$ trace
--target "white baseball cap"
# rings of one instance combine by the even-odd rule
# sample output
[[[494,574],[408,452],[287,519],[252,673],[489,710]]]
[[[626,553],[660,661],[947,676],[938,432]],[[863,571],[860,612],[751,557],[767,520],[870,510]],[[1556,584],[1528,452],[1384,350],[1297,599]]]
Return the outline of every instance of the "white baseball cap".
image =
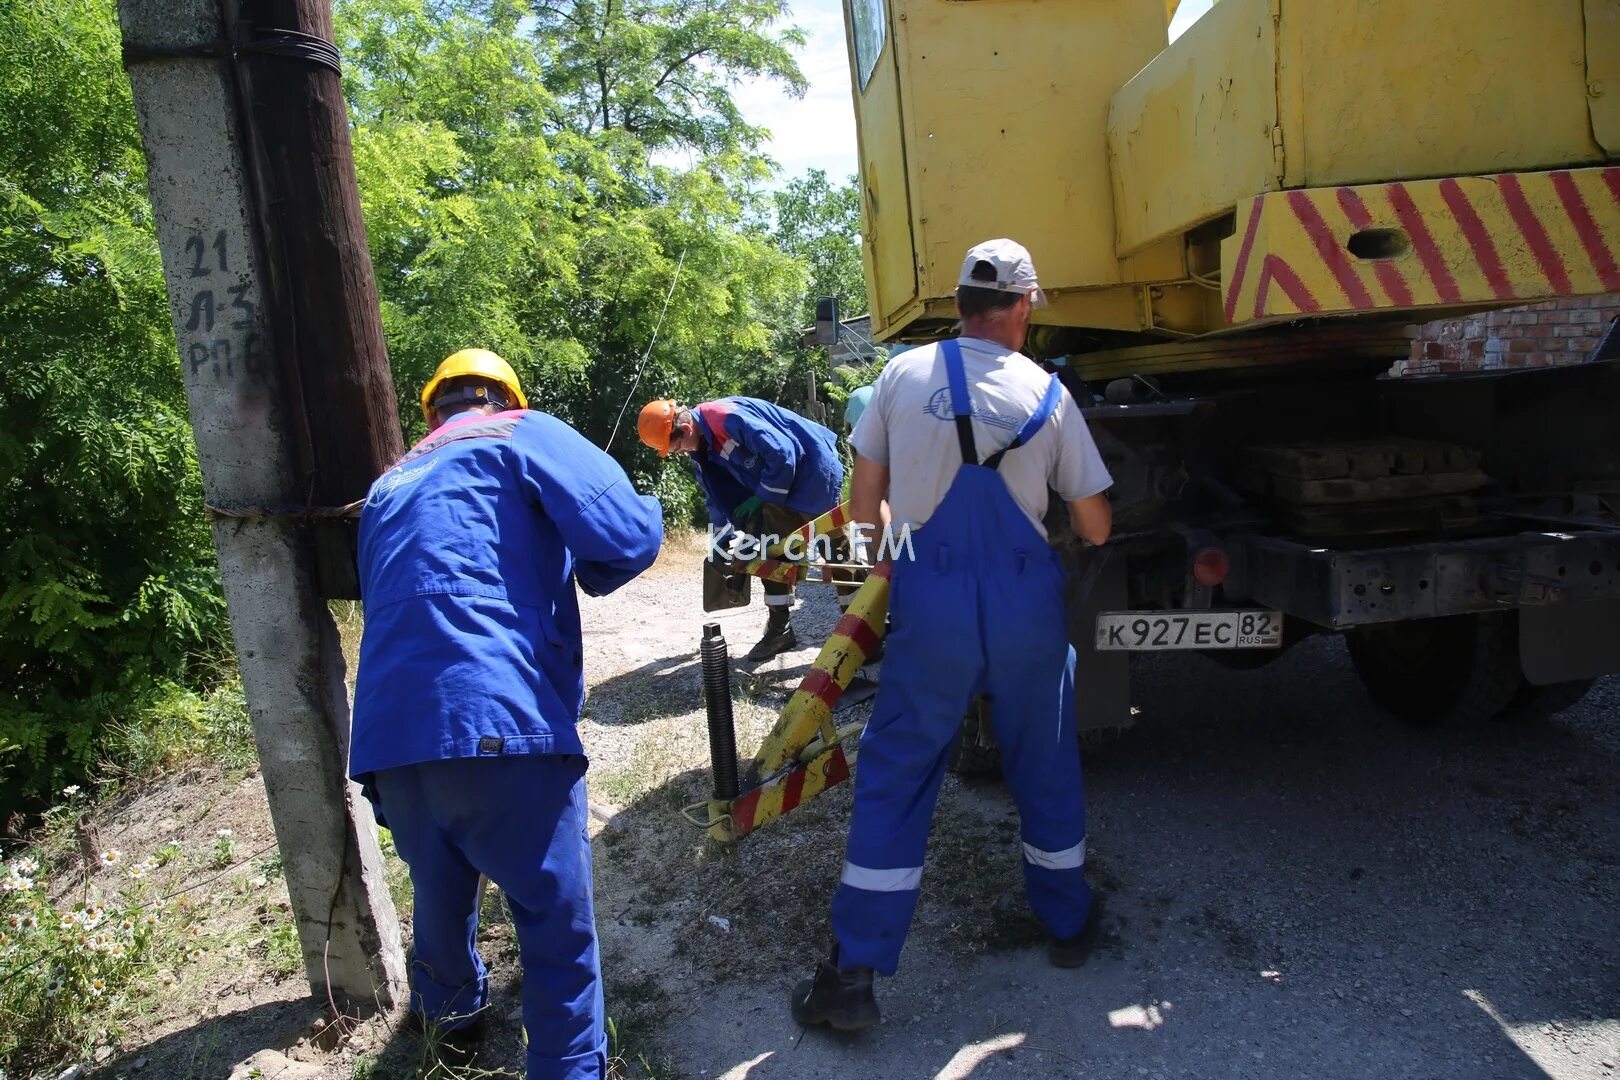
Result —
[[[1033,306],[1039,308],[1047,306],[1046,296],[1038,284],[1032,260],[1026,248],[1011,239],[1001,238],[984,242],[974,247],[968,252],[962,268],[958,286],[984,288],[1029,295]],[[994,281],[973,277],[973,271],[982,262],[994,267],[995,277]]]

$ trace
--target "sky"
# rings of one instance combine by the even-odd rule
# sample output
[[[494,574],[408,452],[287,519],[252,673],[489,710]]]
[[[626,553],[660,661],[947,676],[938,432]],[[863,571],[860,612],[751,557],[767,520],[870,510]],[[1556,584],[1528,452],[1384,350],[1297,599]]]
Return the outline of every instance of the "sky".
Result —
[[[747,121],[769,129],[773,135],[765,150],[781,165],[780,182],[814,168],[824,169],[835,182],[847,178],[856,171],[856,135],[841,0],[794,0],[790,22],[805,31],[808,39],[797,60],[811,87],[802,99],[791,98],[776,84],[751,79],[736,89],[735,97]],[[1183,0],[1169,33],[1172,40],[1210,8],[1212,0]]]

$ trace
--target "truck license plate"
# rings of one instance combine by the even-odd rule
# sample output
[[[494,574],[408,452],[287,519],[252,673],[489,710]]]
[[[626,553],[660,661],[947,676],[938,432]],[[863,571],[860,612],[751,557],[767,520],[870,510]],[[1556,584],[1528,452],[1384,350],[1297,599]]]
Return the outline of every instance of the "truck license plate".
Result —
[[[1187,649],[1277,648],[1281,647],[1283,618],[1281,612],[1256,610],[1165,612],[1103,612],[1097,616],[1095,648],[1099,651],[1147,651]]]

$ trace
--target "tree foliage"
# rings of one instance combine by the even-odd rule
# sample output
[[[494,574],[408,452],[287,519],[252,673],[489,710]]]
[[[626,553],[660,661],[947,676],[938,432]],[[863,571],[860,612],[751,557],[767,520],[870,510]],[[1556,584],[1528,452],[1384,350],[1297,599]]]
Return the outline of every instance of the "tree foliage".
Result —
[[[816,174],[770,192],[774,166],[758,152],[763,133],[745,122],[730,94],[741,79],[768,79],[792,94],[804,89],[782,0],[339,0],[336,12],[362,200],[406,435],[421,433],[415,394],[442,356],[471,344],[496,349],[514,363],[535,406],[556,413],[612,452],[682,520],[694,512],[690,480],[635,441],[635,410],[655,395],[690,401],[743,392],[797,405],[821,358],[796,344],[816,294],[835,291],[851,311],[861,298],[855,194]],[[106,732],[207,689],[227,652],[227,629],[146,189],[143,155],[121,53],[114,0],[12,0],[0,6],[0,337],[0,655],[0,811],[88,766]]]
[[[551,48],[545,84],[556,96],[558,114],[569,130],[585,134],[620,130],[654,151],[680,147],[715,153],[757,146],[764,132],[746,123],[730,94],[732,86],[747,77],[777,80],[791,93],[802,96],[807,84],[791,52],[806,41],[801,30],[774,28],[787,13],[785,0],[533,0],[534,35]]]
[[[651,481],[658,467],[633,441],[633,411],[652,395],[698,399],[732,393],[780,394],[794,357],[782,355],[781,321],[795,319],[805,291],[805,264],[783,249],[770,229],[769,163],[751,150],[759,134],[741,122],[723,89],[731,81],[764,73],[795,89],[803,83],[788,51],[793,32],[772,36],[765,28],[782,10],[769,3],[589,5],[535,9],[511,0],[436,4],[423,0],[344,0],[337,9],[362,196],[403,415],[413,416],[412,395],[441,357],[475,342],[503,353],[531,389],[530,403],[563,417]],[[660,164],[658,150],[680,144],[702,152],[689,169]],[[653,58],[688,55],[677,75],[647,77]]]
[[[807,324],[814,318],[814,300],[823,296],[837,297],[843,318],[865,315],[868,307],[860,245],[860,201],[854,177],[835,187],[822,169],[810,169],[802,176],[791,179],[773,195],[774,211],[773,234],[776,246],[806,264],[809,278],[802,316]]]
[[[0,324],[0,506],[0,724],[0,806],[88,764],[101,724],[167,692],[169,680],[194,678],[199,661],[224,649],[225,629],[215,562],[201,508],[201,490],[145,186],[145,172],[127,80],[123,75],[112,0],[22,0],[6,5],[0,38]]]

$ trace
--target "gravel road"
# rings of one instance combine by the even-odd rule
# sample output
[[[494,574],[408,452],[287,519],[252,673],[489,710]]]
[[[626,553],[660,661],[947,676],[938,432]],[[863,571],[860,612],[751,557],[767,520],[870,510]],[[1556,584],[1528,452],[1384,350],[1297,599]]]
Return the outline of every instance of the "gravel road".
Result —
[[[1612,1077],[1620,1055],[1620,678],[1601,682],[1584,703],[1549,722],[1436,732],[1405,728],[1369,705],[1337,640],[1310,640],[1260,672],[1233,672],[1192,654],[1153,656],[1137,669],[1138,724],[1086,755],[1092,876],[1106,895],[1109,945],[1081,971],[1052,970],[1028,934],[1013,946],[984,947],[983,927],[1019,910],[1012,803],[1000,784],[946,782],[917,923],[897,977],[878,985],[885,1024],[856,1038],[800,1031],[787,1015],[786,993],[825,943],[825,911],[847,821],[847,786],[754,838],[725,870],[757,891],[763,878],[781,901],[729,913],[760,925],[753,936],[703,925],[728,896],[715,882],[669,894],[657,914],[632,918],[648,873],[599,859],[598,892],[611,1005],[628,978],[652,980],[667,1008],[653,1038],[659,1057],[687,1076],[831,1078],[960,1076],[1143,1077]],[[696,666],[674,659],[695,650],[697,575],[670,568],[586,609],[592,679],[666,678],[695,691]],[[594,723],[586,733],[600,766],[672,737],[659,723]],[[961,831],[977,829],[975,844],[988,835],[997,896],[964,891]],[[627,811],[623,847],[669,843],[633,826],[673,804],[664,796]],[[728,635],[744,648],[764,619],[758,607],[726,617]],[[831,600],[816,595],[799,612],[802,628],[827,630]],[[781,662],[783,694],[815,650],[807,647]],[[701,794],[702,774],[687,771],[675,795]],[[700,713],[665,719],[689,733]],[[672,873],[685,853],[659,856]]]

